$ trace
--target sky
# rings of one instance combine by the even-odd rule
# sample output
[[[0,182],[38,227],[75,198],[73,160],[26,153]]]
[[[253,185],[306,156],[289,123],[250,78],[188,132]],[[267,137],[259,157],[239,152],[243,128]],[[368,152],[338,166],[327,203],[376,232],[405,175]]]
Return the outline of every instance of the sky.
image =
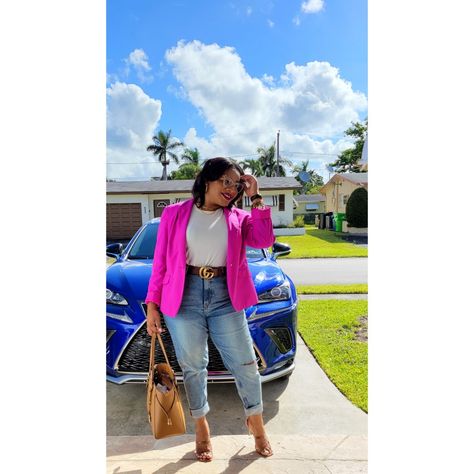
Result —
[[[253,1],[199,0],[188,1],[108,0],[106,15],[107,121],[107,179],[142,180],[161,176],[162,168],[147,149],[158,130],[169,131],[189,148],[197,147],[203,159],[219,156],[231,157],[239,161],[257,157],[257,148],[271,146],[280,130],[280,155],[296,164],[310,159],[310,168],[316,170],[324,179],[328,178],[327,164],[335,160],[340,152],[351,146],[352,140],[343,134],[352,122],[364,120],[367,116],[367,0],[257,0]],[[169,172],[178,167],[172,163]]]

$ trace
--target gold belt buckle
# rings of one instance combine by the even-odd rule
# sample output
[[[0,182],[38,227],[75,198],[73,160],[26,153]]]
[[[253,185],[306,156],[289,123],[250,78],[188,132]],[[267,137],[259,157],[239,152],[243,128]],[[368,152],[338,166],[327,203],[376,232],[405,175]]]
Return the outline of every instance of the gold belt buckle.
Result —
[[[214,277],[214,272],[212,271],[212,267],[200,267],[199,272],[199,276],[203,279],[210,279]]]

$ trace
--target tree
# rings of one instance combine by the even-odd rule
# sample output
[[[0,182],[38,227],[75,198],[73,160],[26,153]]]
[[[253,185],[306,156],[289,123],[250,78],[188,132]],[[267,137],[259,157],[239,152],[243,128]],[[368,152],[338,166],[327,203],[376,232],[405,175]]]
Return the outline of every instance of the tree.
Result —
[[[255,176],[255,177],[259,177],[264,176],[264,173],[262,163],[259,159],[248,159],[243,161],[242,161],[238,164],[245,170],[249,169],[251,174]]]
[[[200,153],[196,147],[194,149],[186,148],[185,149],[181,156],[181,160],[185,163],[189,163],[194,164],[198,166],[200,166],[201,156],[200,158]]]
[[[366,189],[362,187],[359,187],[352,192],[347,202],[346,207],[346,218],[347,222],[350,227],[363,228],[368,227],[368,193]]]
[[[278,166],[277,163],[275,151],[275,142],[270,147],[266,148],[264,147],[260,147],[256,150],[259,155],[258,160],[261,161],[263,172],[263,176],[271,177],[278,176],[287,176],[283,165],[291,166],[292,162],[280,156]]]
[[[316,173],[316,171],[312,169],[309,169],[309,160],[301,162],[301,165],[297,165],[293,166],[292,172],[295,173],[295,178],[303,187],[299,192],[299,194],[313,194],[318,192],[320,187],[324,186],[324,181],[323,177]],[[309,174],[310,180],[306,183],[302,181],[300,177],[298,176],[300,172],[305,172]]]
[[[356,122],[357,123],[351,122],[353,127],[350,127],[343,133],[347,136],[356,138],[354,145],[352,148],[344,150],[338,157],[338,159],[334,163],[330,163],[336,173],[353,172],[361,172],[361,166],[359,163],[362,157],[363,146],[367,136],[368,120],[365,119],[364,123]]]
[[[170,180],[195,179],[197,175],[201,170],[201,166],[194,163],[183,163],[177,170],[170,172]]]
[[[167,180],[167,167],[170,163],[169,156],[177,164],[179,164],[179,158],[172,150],[185,145],[181,142],[171,138],[171,129],[166,133],[160,130],[156,136],[155,134],[152,138],[154,144],[147,147],[147,151],[151,151],[153,155],[158,157],[158,161],[160,162],[163,167],[163,171],[162,175],[161,180]]]

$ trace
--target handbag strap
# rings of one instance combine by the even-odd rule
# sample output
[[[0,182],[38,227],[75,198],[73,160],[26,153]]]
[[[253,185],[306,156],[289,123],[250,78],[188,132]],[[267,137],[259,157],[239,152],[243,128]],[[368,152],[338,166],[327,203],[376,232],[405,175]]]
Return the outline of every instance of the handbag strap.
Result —
[[[170,366],[169,360],[166,351],[160,334],[153,333],[151,341],[150,355],[149,370],[152,371],[154,364],[155,356],[155,352],[156,336],[158,336],[158,340],[160,344],[161,349],[163,353],[167,364]]]

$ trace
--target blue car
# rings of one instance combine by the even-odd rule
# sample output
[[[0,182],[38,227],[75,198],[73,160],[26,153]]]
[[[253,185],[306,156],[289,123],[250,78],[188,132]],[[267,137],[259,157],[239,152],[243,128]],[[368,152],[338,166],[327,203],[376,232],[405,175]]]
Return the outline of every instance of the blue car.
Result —
[[[107,327],[106,350],[107,380],[116,384],[146,382],[149,366],[149,358],[151,339],[146,330],[146,306],[144,302],[152,269],[152,262],[160,218],[156,218],[143,225],[125,247],[120,243],[107,245],[107,255],[116,259],[107,269],[107,294],[106,313]],[[253,341],[259,369],[263,382],[290,375],[294,369],[294,361],[296,348],[297,306],[297,295],[293,282],[282,270],[276,262],[277,256],[290,254],[290,246],[275,242],[272,253],[264,249],[247,248],[247,258],[259,299],[258,304],[245,310],[251,336]],[[224,364],[210,337],[208,343],[209,353],[208,382],[233,382],[234,378]],[[182,382],[182,373],[177,361],[172,342],[168,330],[162,336],[169,359],[178,381]],[[155,350],[158,362],[165,361],[158,344]],[[162,325],[165,326],[162,316]]]

